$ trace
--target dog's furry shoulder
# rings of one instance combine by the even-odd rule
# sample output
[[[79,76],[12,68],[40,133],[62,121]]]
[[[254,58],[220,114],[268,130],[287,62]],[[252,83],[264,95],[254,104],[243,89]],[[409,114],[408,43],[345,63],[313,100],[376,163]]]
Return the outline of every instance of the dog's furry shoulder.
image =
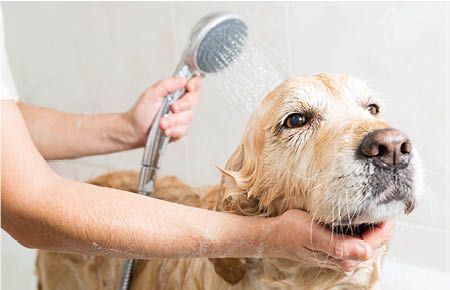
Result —
[[[158,178],[155,183],[155,190],[152,197],[190,206],[199,207],[200,199],[204,192],[204,188],[195,188],[188,185],[174,176],[163,176],[165,177]],[[108,187],[131,192],[137,192],[139,173],[135,171],[116,171],[102,175],[88,181],[88,183],[104,187]]]

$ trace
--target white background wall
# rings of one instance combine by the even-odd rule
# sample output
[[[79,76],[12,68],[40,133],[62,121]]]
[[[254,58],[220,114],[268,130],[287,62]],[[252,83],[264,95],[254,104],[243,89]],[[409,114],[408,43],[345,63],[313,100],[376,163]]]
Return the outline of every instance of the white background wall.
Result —
[[[388,259],[390,273],[386,274],[386,289],[420,289],[430,281],[430,272],[450,275],[449,152],[449,101],[450,3],[245,3],[222,2],[210,3],[17,3],[3,2],[7,47],[14,78],[23,101],[71,112],[86,112],[93,113],[123,111],[129,108],[143,89],[162,77],[171,74],[177,63],[191,27],[200,17],[209,12],[223,10],[236,12],[245,18],[252,33],[278,51],[293,73],[310,74],[321,72],[344,72],[366,79],[380,92],[386,103],[385,117],[409,134],[422,156],[426,170],[426,197],[415,213],[399,222]],[[213,164],[222,165],[237,145],[244,125],[241,118],[233,117],[233,109],[218,93],[213,84],[206,79],[203,99],[188,138],[170,146],[165,156],[164,173],[177,175],[194,184],[212,184],[219,180]],[[114,169],[138,169],[142,150],[133,151],[70,161],[52,162],[52,166],[63,176],[83,180]],[[33,289],[33,251],[20,247],[2,231],[2,289]],[[410,281],[410,286],[397,286],[404,280]],[[430,289],[444,289],[438,286]]]

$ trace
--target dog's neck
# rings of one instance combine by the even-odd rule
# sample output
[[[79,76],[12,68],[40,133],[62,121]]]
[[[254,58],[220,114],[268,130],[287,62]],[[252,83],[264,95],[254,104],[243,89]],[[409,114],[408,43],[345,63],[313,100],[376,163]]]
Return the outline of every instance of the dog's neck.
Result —
[[[233,285],[242,281],[246,281],[252,285],[259,285],[263,288],[272,286],[280,283],[284,285],[288,288],[295,289],[301,284],[303,289],[327,289],[334,284],[346,283],[362,285],[368,285],[372,278],[373,267],[357,270],[363,273],[363,275],[346,275],[344,273],[311,265],[311,263],[306,261],[296,261],[278,258],[248,258],[244,259],[234,258],[227,258],[223,259],[211,259],[216,271],[224,280]],[[223,172],[224,176],[219,186],[214,187],[213,192],[216,197],[219,196],[214,207],[215,210],[239,215],[268,217],[283,214],[274,210],[269,210],[265,207],[261,205],[260,200],[254,196],[249,196],[243,189],[239,187],[235,176],[230,179],[231,172]],[[282,203],[281,199],[273,200],[274,204],[274,208],[282,208],[286,205],[276,203]]]

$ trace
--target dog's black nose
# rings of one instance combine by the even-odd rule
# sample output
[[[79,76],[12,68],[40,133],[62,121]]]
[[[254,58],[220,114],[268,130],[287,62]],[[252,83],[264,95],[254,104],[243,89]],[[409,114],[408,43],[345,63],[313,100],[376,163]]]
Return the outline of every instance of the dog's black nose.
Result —
[[[373,159],[375,165],[387,168],[403,168],[409,164],[410,156],[412,149],[412,145],[406,134],[396,129],[391,128],[387,129],[383,129],[374,131],[366,135],[363,139],[360,145],[360,152],[366,157]]]

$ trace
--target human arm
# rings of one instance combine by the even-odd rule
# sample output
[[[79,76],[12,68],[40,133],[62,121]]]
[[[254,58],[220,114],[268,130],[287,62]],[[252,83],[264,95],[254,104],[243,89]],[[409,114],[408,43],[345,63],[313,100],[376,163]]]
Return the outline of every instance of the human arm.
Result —
[[[22,244],[28,247],[56,251],[73,252],[87,254],[105,254],[123,257],[141,258],[195,256],[201,255],[210,256],[218,255],[217,251],[233,241],[227,235],[222,235],[221,230],[235,237],[239,236],[235,229],[246,230],[248,239],[254,239],[255,229],[251,229],[252,222],[245,223],[246,218],[189,207],[114,189],[100,187],[64,179],[58,176],[49,168],[32,143],[18,109],[13,102],[2,102],[2,227]],[[251,255],[251,249],[236,250],[230,254],[242,255]],[[200,249],[202,244],[211,245],[208,251],[202,253]],[[258,220],[255,224],[263,222]]]
[[[171,114],[162,119],[159,125],[172,140],[176,140],[186,134],[189,122],[193,119],[192,107],[198,102],[201,83],[201,78],[195,78],[188,82],[181,78],[167,78],[161,80],[146,90],[131,109],[122,113],[90,114],[71,114],[47,108],[43,108],[19,102],[19,107],[34,143],[40,153],[46,160],[75,158],[83,156],[108,153],[137,148],[144,146],[149,129],[164,97],[180,88],[185,87],[187,93],[171,107]]]

